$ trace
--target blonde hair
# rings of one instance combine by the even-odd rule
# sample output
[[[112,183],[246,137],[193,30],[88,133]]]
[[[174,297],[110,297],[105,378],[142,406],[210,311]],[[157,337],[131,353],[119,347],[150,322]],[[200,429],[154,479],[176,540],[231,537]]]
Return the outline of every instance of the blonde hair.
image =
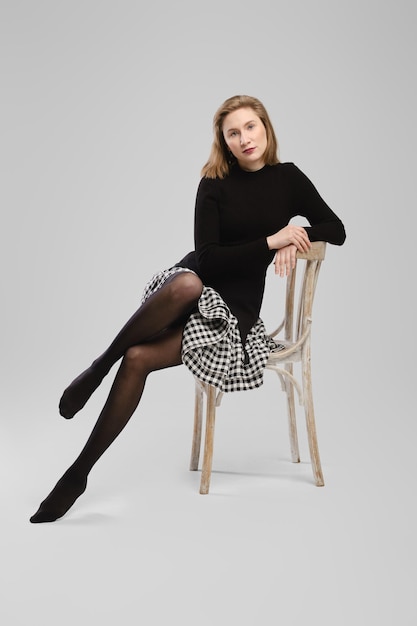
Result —
[[[209,158],[207,162],[203,167],[201,173],[201,177],[224,179],[230,172],[230,168],[235,160],[230,154],[223,135],[223,125],[225,117],[230,113],[242,108],[251,108],[261,120],[266,130],[267,141],[267,145],[264,156],[265,164],[272,165],[279,163],[278,152],[278,144],[274,130],[268,114],[263,104],[257,99],[253,97],[245,95],[237,95],[226,100],[219,108],[215,114],[213,120],[213,126],[214,138]]]

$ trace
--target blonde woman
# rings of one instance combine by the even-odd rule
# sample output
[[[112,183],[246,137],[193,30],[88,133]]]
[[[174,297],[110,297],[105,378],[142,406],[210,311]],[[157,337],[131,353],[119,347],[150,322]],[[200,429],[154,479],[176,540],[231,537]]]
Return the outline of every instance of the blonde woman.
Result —
[[[88,475],[94,465],[123,429],[139,404],[147,377],[151,372],[183,363],[197,376],[225,392],[254,389],[262,384],[264,367],[271,347],[276,347],[266,334],[260,315],[267,267],[273,262],[278,276],[286,276],[294,265],[296,252],[308,250],[312,241],[323,240],[340,246],[345,241],[345,231],[342,223],[321,197],[309,179],[292,163],[280,163],[275,133],[265,107],[258,99],[247,96],[235,96],[225,101],[214,116],[214,138],[209,158],[203,169],[195,204],[195,249],[174,266],[155,275],[145,287],[140,306],[117,335],[109,347],[81,374],[65,390],[60,401],[60,414],[69,420],[82,408],[114,364],[122,360],[107,400],[84,448],[31,518],[32,523],[50,522],[62,517],[86,489]],[[310,225],[306,228],[289,223],[296,215],[304,216]]]

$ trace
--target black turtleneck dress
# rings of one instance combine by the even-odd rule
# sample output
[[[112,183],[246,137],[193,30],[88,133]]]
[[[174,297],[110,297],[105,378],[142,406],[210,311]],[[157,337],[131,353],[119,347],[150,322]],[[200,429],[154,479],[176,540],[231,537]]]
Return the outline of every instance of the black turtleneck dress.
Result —
[[[213,288],[221,297],[237,320],[243,346],[250,330],[259,317],[264,291],[266,272],[274,257],[274,252],[268,249],[266,238],[285,227],[294,216],[304,216],[310,225],[305,227],[311,241],[324,241],[341,246],[345,239],[345,230],[342,222],[321,197],[311,181],[292,163],[280,163],[272,166],[267,165],[255,172],[244,171],[237,164],[233,166],[228,177],[221,179],[202,178],[198,188],[195,210],[195,250],[182,259],[176,266],[190,269],[196,272],[205,286]]]

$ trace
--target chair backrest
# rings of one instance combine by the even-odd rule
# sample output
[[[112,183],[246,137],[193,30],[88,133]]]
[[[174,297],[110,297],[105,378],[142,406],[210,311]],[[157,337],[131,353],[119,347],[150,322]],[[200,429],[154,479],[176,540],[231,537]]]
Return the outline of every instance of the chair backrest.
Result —
[[[321,264],[325,257],[326,243],[322,241],[313,242],[309,251],[305,253],[297,252],[297,265],[287,279],[286,298],[285,333],[285,339],[291,341],[298,341],[306,329],[306,325],[311,319],[314,298],[316,286]],[[304,269],[299,287],[298,296],[297,318],[294,321],[294,309],[296,293],[296,282],[297,268],[299,268],[299,260],[305,260]]]
[[[326,242],[319,241],[312,243],[308,252],[305,253],[297,252],[297,265],[290,273],[287,279],[285,303],[285,316],[281,325],[270,335],[275,336],[284,328],[284,339],[288,342],[297,342],[306,330],[306,326],[311,319],[314,297],[316,286],[321,264],[325,257],[326,246]],[[299,261],[301,260],[305,261],[303,271],[299,281],[297,283],[297,270],[300,270]],[[295,308],[297,312],[295,319]]]

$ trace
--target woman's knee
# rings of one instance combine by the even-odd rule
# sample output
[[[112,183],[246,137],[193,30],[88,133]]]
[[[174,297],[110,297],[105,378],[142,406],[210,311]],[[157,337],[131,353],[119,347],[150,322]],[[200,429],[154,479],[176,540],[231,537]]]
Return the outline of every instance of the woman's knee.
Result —
[[[189,305],[193,305],[197,302],[201,295],[203,287],[202,282],[198,276],[191,272],[182,272],[174,277],[170,284],[172,298],[177,301]]]
[[[146,362],[146,349],[144,345],[131,346],[133,347],[128,348],[124,355],[123,362],[124,369],[135,374],[141,373],[145,374],[147,369]]]
[[[181,345],[182,333],[181,329],[178,329],[162,334],[160,338],[154,341],[130,347],[126,352],[123,359],[123,367],[126,375],[134,377],[145,378],[152,372],[167,367],[181,364]]]

